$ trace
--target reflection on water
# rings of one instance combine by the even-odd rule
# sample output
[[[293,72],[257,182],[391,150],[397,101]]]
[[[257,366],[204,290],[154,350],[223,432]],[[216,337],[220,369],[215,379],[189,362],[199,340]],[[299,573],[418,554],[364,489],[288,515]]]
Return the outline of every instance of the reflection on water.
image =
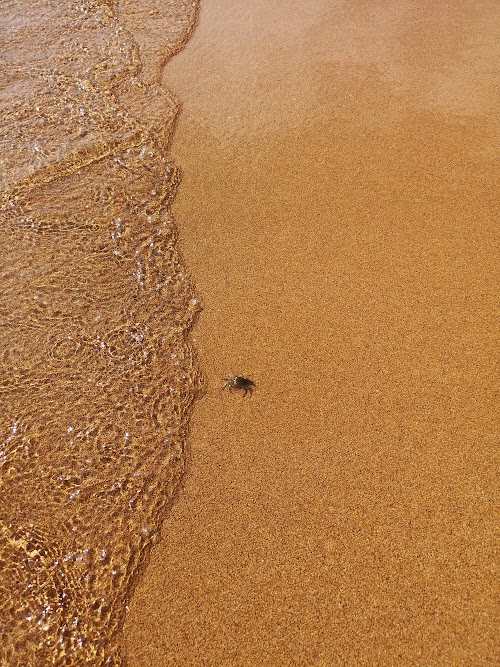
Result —
[[[187,333],[200,307],[176,249],[176,229],[169,209],[178,183],[178,170],[165,155],[177,109],[171,95],[154,83],[152,61],[140,61],[147,26],[126,3],[25,0],[2,4],[2,94],[7,130],[2,151],[0,342],[0,615],[2,622],[0,665],[120,665],[122,660],[115,640],[134,578],[157,531],[162,512],[175,491],[185,465],[185,437],[191,405],[202,385]],[[197,3],[174,0],[163,2],[141,2],[141,10],[161,29],[165,47],[157,63],[183,44],[194,24]],[[139,26],[137,41],[127,24]]]

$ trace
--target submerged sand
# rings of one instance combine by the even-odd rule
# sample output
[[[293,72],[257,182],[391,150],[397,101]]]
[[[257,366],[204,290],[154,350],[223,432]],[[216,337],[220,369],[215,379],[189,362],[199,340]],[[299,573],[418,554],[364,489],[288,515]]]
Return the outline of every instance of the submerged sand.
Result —
[[[494,431],[495,264],[494,259],[498,146],[498,6],[496,2],[311,2],[278,3],[204,0],[198,27],[188,47],[165,68],[164,81],[184,103],[172,150],[185,175],[174,209],[181,231],[182,249],[205,307],[195,335],[210,389],[195,411],[189,472],[130,608],[123,639],[130,665],[381,665],[494,665],[498,660],[495,560],[496,462]],[[222,377],[233,372],[248,375],[258,386],[252,398],[221,392]]]
[[[123,664],[116,640],[131,591],[186,465],[185,442],[191,407],[201,387],[197,361],[188,333],[200,306],[177,249],[177,232],[170,208],[179,180],[178,168],[167,155],[178,104],[158,79],[164,59],[183,46],[195,21],[197,4],[189,0],[149,0],[138,14],[134,3],[29,0],[0,4],[1,115],[0,242],[0,666],[4,667],[79,666],[116,667]]]

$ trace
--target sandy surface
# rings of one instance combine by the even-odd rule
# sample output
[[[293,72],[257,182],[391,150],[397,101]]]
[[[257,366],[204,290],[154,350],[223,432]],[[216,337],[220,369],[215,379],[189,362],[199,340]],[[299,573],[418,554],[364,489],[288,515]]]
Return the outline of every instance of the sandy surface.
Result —
[[[188,45],[165,69],[164,82],[183,100],[172,152],[185,173],[174,209],[181,232],[182,249],[205,307],[195,334],[210,389],[195,411],[190,470],[131,604],[123,639],[131,666],[202,665],[355,665],[488,666],[498,663],[495,569],[494,330],[495,161],[498,157],[498,39],[499,11],[497,2],[372,2],[203,0],[199,26]],[[233,372],[250,376],[258,386],[252,398],[219,391],[224,376]]]

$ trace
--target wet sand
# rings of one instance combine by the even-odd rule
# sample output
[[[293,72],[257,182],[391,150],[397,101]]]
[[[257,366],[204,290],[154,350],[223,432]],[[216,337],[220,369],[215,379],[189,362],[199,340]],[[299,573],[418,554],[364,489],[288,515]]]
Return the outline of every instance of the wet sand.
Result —
[[[337,2],[280,3],[204,0],[197,28],[188,46],[165,67],[164,82],[183,104],[173,144],[173,155],[185,174],[173,209],[181,232],[181,248],[205,307],[194,334],[210,388],[195,410],[189,471],[132,602],[123,635],[129,665],[327,665],[494,665],[498,660],[495,566],[496,455],[494,442],[495,240],[498,109],[498,7],[496,2]],[[247,374],[258,386],[252,398],[220,391],[223,377],[230,373]]]

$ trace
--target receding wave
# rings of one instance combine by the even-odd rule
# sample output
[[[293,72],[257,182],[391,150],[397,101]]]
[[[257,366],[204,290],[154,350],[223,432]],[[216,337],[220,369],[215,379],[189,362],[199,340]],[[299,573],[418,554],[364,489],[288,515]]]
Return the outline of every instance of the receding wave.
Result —
[[[170,209],[179,180],[178,168],[166,155],[178,107],[174,98],[158,84],[162,64],[187,40],[196,18],[196,2],[147,0],[141,3],[58,0],[8,0],[0,5],[3,126],[2,154],[0,344],[0,661],[9,667],[51,665],[122,665],[117,636],[132,586],[157,531],[164,510],[174,494],[186,465],[185,441],[191,407],[203,384],[188,334],[200,306],[176,247],[176,230]]]

